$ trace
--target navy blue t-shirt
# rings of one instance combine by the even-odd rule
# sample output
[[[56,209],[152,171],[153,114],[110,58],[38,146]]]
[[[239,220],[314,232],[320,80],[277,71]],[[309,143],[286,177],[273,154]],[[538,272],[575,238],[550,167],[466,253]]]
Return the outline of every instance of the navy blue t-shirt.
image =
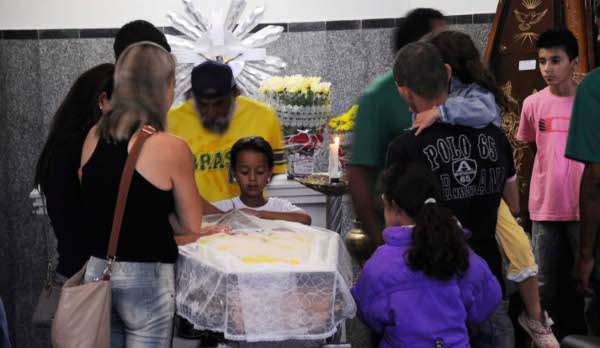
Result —
[[[397,163],[418,162],[430,169],[438,178],[445,205],[451,209],[464,227],[473,232],[469,242],[473,250],[487,261],[491,269],[502,283],[501,260],[495,236],[498,206],[503,193],[506,180],[513,177],[516,173],[513,160],[512,149],[503,131],[494,125],[481,129],[443,124],[436,124],[417,136],[410,132],[396,138],[388,147],[387,166]]]

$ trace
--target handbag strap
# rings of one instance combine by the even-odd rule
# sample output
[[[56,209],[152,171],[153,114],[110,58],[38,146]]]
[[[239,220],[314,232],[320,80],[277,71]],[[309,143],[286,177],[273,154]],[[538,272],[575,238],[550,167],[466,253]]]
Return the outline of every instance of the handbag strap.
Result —
[[[156,133],[156,130],[152,127],[146,124],[138,135],[130,151],[126,161],[120,181],[118,196],[114,215],[110,240],[107,254],[107,258],[110,264],[115,260],[119,237],[123,218],[130,186],[135,166],[143,145],[149,137]]]

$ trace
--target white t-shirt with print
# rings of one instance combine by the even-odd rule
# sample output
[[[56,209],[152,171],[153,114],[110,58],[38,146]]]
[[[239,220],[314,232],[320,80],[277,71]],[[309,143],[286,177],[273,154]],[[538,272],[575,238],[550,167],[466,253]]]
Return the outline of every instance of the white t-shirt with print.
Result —
[[[279,198],[274,197],[270,197],[265,205],[258,207],[250,207],[244,204],[238,196],[231,199],[210,203],[216,207],[223,212],[227,212],[231,210],[250,209],[258,211],[266,211],[287,213],[288,212],[302,212],[304,211],[287,200]]]

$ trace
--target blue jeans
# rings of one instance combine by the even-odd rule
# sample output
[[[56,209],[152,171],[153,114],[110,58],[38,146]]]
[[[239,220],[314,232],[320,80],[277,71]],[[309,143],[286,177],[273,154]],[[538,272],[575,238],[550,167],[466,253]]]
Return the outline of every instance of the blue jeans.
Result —
[[[174,265],[157,263],[117,262],[113,264],[111,282],[112,293],[111,338],[111,347],[126,347],[130,348],[153,347],[167,348],[171,346],[175,306]],[[100,276],[105,268],[106,261],[98,258],[92,257],[88,263],[85,275],[85,283],[89,282]]]
[[[515,346],[514,329],[508,313],[509,304],[508,300],[503,300],[496,310],[488,320],[478,326],[471,336],[470,344],[474,348],[514,348]]]

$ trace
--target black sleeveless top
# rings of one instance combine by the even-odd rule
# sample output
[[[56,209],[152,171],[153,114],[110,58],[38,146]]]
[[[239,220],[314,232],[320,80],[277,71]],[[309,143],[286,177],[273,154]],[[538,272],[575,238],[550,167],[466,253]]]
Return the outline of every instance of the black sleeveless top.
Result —
[[[174,199],[172,190],[166,191],[157,188],[135,170],[132,179],[124,214],[116,256],[118,261],[131,262],[152,262],[173,263],[177,260],[178,251],[168,217],[174,210]],[[106,257],[121,176],[128,154],[127,149],[128,141],[111,143],[101,138],[92,156],[82,169],[83,233],[92,256],[102,258]]]

